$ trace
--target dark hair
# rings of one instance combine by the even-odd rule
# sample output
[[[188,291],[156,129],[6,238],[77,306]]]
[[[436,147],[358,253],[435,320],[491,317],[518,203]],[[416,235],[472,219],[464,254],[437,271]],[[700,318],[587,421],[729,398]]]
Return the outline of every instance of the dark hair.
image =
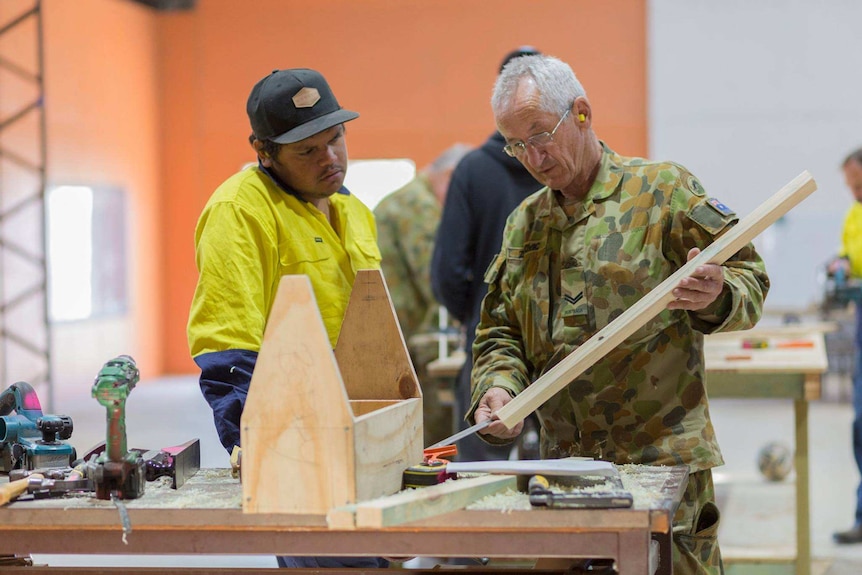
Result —
[[[253,147],[255,141],[260,141],[262,145],[261,152],[271,158],[276,158],[280,149],[281,145],[277,143],[270,140],[260,140],[252,133],[249,137],[249,142]]]
[[[541,55],[540,51],[534,47],[527,45],[521,46],[511,51],[505,55],[499,67],[499,72],[502,72],[503,68],[513,59],[524,56],[537,55]]]
[[[854,161],[860,165],[862,165],[862,148],[859,148],[848,155],[844,160],[842,164],[842,168],[845,168],[850,161]]]

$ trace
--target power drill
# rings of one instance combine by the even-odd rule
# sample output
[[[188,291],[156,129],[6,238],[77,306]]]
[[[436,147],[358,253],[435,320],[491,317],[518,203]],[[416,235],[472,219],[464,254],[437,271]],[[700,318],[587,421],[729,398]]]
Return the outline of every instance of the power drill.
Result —
[[[107,408],[107,428],[106,447],[104,452],[86,463],[86,475],[93,480],[97,499],[110,499],[114,497],[121,499],[134,499],[143,496],[146,479],[144,459],[138,451],[127,451],[127,442],[125,424],[125,405],[126,399],[139,380],[139,373],[134,359],[127,355],[121,355],[105,363],[96,378],[92,388],[92,395],[99,403]]]
[[[7,472],[17,469],[67,468],[77,456],[74,447],[64,441],[71,437],[73,429],[72,419],[65,415],[43,415],[38,397],[31,384],[21,381],[13,384],[0,394],[0,471]]]
[[[848,276],[848,271],[843,267],[839,267],[832,273],[827,275],[826,280],[824,297],[822,307],[824,311],[841,310],[845,309],[851,302],[855,302],[858,306],[862,301],[862,282],[857,278],[852,278]]]

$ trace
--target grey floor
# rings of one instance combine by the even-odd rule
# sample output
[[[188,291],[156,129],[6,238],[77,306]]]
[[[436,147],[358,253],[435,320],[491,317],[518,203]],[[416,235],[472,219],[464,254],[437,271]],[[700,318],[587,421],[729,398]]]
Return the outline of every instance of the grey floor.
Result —
[[[783,442],[792,448],[794,433],[792,402],[777,400],[713,400],[711,411],[726,463],[715,471],[719,503],[723,514],[720,541],[724,555],[729,562],[744,557],[773,557],[792,556],[795,552],[795,509],[793,474],[781,483],[768,482],[761,476],[756,463],[758,450],[769,441]],[[810,404],[811,534],[814,574],[862,573],[862,545],[836,546],[830,538],[833,531],[848,528],[852,522],[855,488],[860,479],[852,457],[850,430],[852,415],[846,381],[839,378],[826,381],[824,399]],[[127,399],[127,431],[129,447],[152,448],[175,445],[196,437],[201,439],[202,467],[229,467],[229,457],[219,443],[212,424],[211,415],[193,377],[176,377],[140,382]],[[61,566],[161,566],[276,567],[271,556],[146,556],[124,557],[102,556],[35,555],[34,559],[40,563]],[[89,394],[90,381],[65,383],[56,393],[54,413],[71,415],[76,426],[71,440],[80,452],[106,437],[105,411]]]

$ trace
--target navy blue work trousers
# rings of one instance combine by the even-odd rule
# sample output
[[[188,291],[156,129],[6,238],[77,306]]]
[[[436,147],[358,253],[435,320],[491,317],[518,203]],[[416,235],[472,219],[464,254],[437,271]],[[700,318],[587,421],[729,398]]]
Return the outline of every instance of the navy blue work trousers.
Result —
[[[855,358],[855,363],[853,375],[853,405],[854,409],[853,430],[853,448],[855,460],[861,476],[862,474],[862,302],[858,302],[856,308]],[[857,525],[862,525],[862,480],[857,489],[857,497],[855,519]]]

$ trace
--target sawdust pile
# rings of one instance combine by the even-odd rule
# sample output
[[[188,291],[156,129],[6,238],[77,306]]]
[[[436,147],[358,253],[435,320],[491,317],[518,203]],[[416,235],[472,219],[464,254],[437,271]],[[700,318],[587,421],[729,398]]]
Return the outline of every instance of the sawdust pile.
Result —
[[[663,479],[658,478],[655,473],[650,473],[644,466],[631,464],[617,466],[625,490],[631,493],[633,497],[633,507],[637,509],[646,509],[651,508],[653,504],[661,500],[662,496],[660,492],[661,486]]]
[[[518,510],[530,510],[532,507],[527,494],[511,489],[510,489],[487,496],[467,506],[467,509],[474,510],[498,510],[502,512],[508,512]]]
[[[167,508],[242,509],[242,488],[238,480],[231,478],[229,469],[217,469],[201,469],[179,489],[171,489],[171,477],[161,477],[146,483],[144,494],[141,498],[124,500],[124,504],[130,509]],[[31,499],[25,496],[19,499],[29,507],[42,508],[56,508],[60,506],[65,509],[94,508],[115,508],[111,501],[97,499],[92,492],[67,493],[59,498]]]

